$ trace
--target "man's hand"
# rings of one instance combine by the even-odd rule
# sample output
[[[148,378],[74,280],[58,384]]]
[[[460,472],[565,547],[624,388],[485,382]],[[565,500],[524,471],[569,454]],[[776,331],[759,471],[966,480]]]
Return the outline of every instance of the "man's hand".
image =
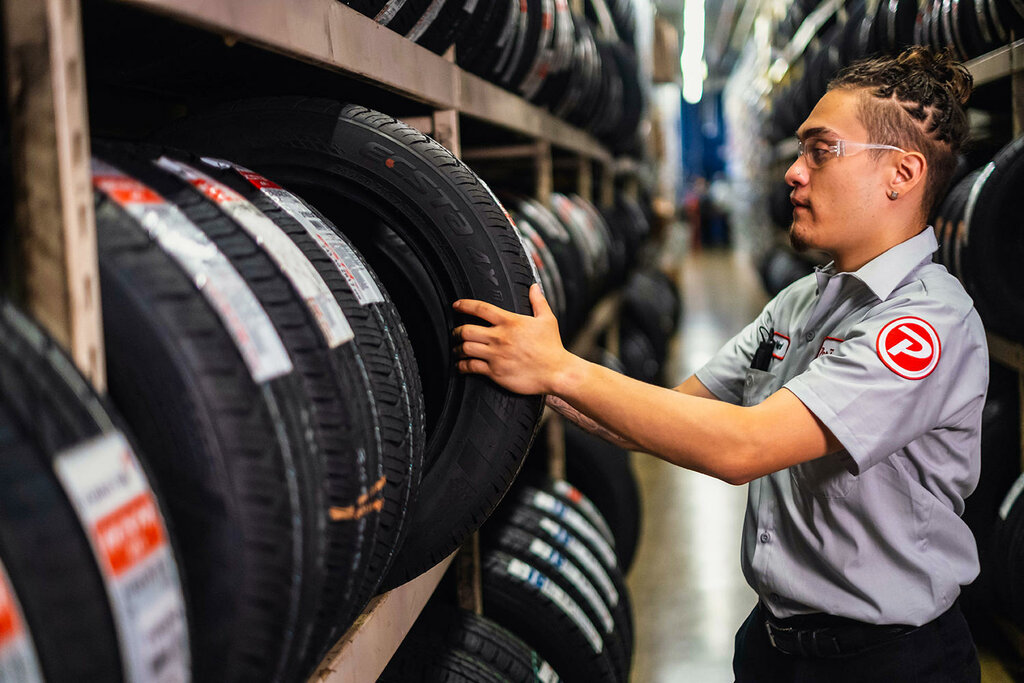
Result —
[[[550,394],[558,383],[558,377],[576,358],[565,349],[560,338],[557,321],[542,293],[539,285],[533,284],[529,293],[534,315],[530,316],[515,314],[488,303],[470,299],[457,300],[453,305],[455,311],[477,317],[491,324],[490,327],[469,324],[456,327],[453,333],[459,370],[464,373],[483,374],[510,391],[522,394]]]

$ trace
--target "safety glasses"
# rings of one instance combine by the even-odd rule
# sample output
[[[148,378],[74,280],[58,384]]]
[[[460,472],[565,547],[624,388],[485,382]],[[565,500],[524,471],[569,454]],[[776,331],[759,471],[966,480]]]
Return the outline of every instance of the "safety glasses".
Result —
[[[840,139],[832,141],[816,137],[811,137],[804,140],[798,140],[798,156],[803,156],[810,168],[819,168],[830,159],[841,157],[851,156],[868,149],[877,149],[897,151],[903,153],[908,153],[904,149],[890,145],[849,141]]]

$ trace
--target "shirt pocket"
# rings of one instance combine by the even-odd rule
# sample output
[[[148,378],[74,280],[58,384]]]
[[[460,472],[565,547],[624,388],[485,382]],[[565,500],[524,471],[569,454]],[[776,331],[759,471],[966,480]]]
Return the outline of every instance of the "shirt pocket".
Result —
[[[777,389],[777,379],[774,374],[763,370],[751,368],[747,368],[744,382],[742,402],[742,406],[747,407],[757,405],[761,403]]]
[[[832,499],[845,497],[850,493],[858,479],[855,475],[851,473],[844,462],[842,454],[838,453],[833,453],[790,467],[790,473],[795,485],[807,493],[821,499]]]

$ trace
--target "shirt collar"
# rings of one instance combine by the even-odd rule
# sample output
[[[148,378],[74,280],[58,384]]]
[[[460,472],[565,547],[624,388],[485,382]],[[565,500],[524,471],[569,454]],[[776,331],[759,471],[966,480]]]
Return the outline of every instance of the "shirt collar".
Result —
[[[835,273],[834,261],[815,269],[819,295],[824,290],[829,280],[836,275],[848,274],[864,283],[881,301],[885,301],[896,287],[923,261],[930,256],[939,247],[932,226],[927,226],[923,231],[882,253],[857,270],[850,273]]]

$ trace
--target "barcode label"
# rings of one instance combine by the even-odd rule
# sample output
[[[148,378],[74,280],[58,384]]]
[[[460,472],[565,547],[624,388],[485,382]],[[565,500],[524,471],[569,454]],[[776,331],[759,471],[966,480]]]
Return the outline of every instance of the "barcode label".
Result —
[[[88,441],[58,455],[53,466],[86,532],[98,563],[111,604],[127,680],[178,683],[190,680],[190,658],[184,602],[177,567],[170,549],[165,526],[151,489],[131,448],[121,433],[115,432]]]

